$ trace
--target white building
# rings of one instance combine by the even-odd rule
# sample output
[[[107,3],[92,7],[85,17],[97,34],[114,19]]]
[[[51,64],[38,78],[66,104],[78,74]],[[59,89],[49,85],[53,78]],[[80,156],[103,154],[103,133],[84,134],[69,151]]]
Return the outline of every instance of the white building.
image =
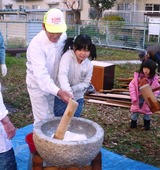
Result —
[[[66,17],[66,21],[71,22],[73,22],[73,13],[71,9],[67,8],[67,6],[62,2],[65,0],[0,0],[0,7],[1,11],[0,12],[1,18],[9,20],[10,19],[18,19],[19,21],[20,17],[16,15],[19,14],[21,15],[21,19],[25,19],[24,15],[27,15],[27,19],[30,20],[40,20],[44,13],[42,12],[46,12],[48,9],[53,8],[59,8],[63,10]],[[89,18],[89,11],[90,5],[88,4],[88,0],[79,0],[80,4],[78,8],[77,4],[74,5],[75,9],[79,8],[78,9],[80,13],[80,20],[88,20]],[[76,0],[70,0],[70,3],[74,3],[72,2]],[[12,15],[15,14],[14,16]]]
[[[110,10],[106,10],[104,13],[104,15],[115,14],[117,14],[121,16],[126,20],[124,21],[133,22],[148,22],[148,21],[150,17],[155,17],[159,18],[160,16],[160,0],[117,0],[114,7]]]
[[[107,15],[114,14],[122,16],[125,20],[125,21],[132,22],[148,22],[148,18],[151,17],[159,17],[160,15],[160,0],[117,0],[113,8],[104,12],[104,15]],[[37,19],[39,13],[38,12],[46,11],[50,8],[56,7],[61,9],[63,10],[66,17],[66,21],[68,22],[72,22],[73,20],[73,13],[70,8],[69,10],[67,7],[63,2],[65,1],[63,0],[0,0],[0,9],[4,10],[6,9],[7,10],[11,9],[16,11],[20,10],[22,10],[18,13],[23,15],[23,10],[25,9],[26,10],[28,19],[31,20],[41,19],[41,17]],[[67,0],[71,3],[74,1],[79,1],[80,3],[79,10],[80,14],[79,19],[82,20],[89,20],[89,12],[90,6],[88,2],[88,0]],[[4,11],[1,11],[1,16],[6,19],[8,18],[12,19],[19,18],[16,16],[13,17],[4,15]],[[33,10],[34,12],[34,16],[32,16]],[[24,16],[20,18],[24,19]]]

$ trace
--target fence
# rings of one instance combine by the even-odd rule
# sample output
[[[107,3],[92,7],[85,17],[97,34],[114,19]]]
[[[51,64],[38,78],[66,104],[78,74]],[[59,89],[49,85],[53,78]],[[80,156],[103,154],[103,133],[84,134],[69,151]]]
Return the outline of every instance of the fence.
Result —
[[[92,40],[96,45],[112,47],[124,48],[135,49],[144,49],[147,45],[158,44],[159,40],[159,35],[150,35],[149,41],[148,38],[148,27],[149,26],[144,23],[119,22],[112,22],[106,21],[108,22],[87,21],[83,21],[81,25],[68,25],[67,36],[72,37],[79,35],[77,34],[83,33],[88,34],[92,39]],[[12,22],[6,21],[1,21],[0,24],[0,30],[4,36],[5,42],[7,48],[22,47],[27,47],[32,38],[42,29],[42,23],[38,21],[36,22],[22,22],[16,21]],[[154,22],[152,25],[153,26]]]
[[[113,47],[123,48],[140,49],[144,49],[145,45],[145,40],[147,27],[146,25],[141,23],[141,24],[136,23],[136,24],[124,22],[117,21],[117,22],[110,21],[104,22],[91,22],[86,23],[86,20],[82,25],[80,31],[88,34],[92,37],[93,42],[94,42],[99,45]]]

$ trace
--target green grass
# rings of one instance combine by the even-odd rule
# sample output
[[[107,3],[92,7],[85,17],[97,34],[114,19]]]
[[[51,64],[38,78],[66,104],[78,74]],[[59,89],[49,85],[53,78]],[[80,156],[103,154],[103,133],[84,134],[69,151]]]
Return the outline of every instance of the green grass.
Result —
[[[145,131],[143,125],[143,119],[141,116],[138,124],[138,128],[133,130],[129,128],[130,118],[130,113],[129,109],[117,107],[113,107],[100,104],[85,103],[82,116],[96,122],[102,126],[105,132],[103,147],[114,152],[119,154],[130,158],[136,160],[159,167],[160,167],[160,125],[159,121],[160,115],[156,114],[152,115],[151,130],[149,131]],[[14,114],[9,114],[9,116],[17,128],[20,128],[29,124],[33,122],[33,118],[31,108],[29,97],[26,88],[26,84],[25,80],[26,72],[26,65],[25,67],[26,57],[21,57],[17,58],[15,57],[7,56],[6,58],[8,70],[8,73],[6,77],[2,79],[2,84],[7,88],[3,93],[4,101],[12,105],[18,109]],[[115,60],[130,60],[137,59],[138,51],[132,51],[119,49],[101,48],[98,47],[97,50],[98,56],[98,60],[106,61]],[[131,64],[126,64],[124,65],[116,65],[115,70],[115,87],[117,82],[116,79],[119,78],[128,78],[133,77],[133,72],[139,69],[139,65]]]
[[[138,60],[138,51],[122,49],[112,48],[103,47],[105,48],[99,47],[97,47],[97,60],[103,61],[106,60],[110,61],[113,60]]]
[[[151,130],[149,131],[145,131],[143,125],[143,118],[140,116],[137,129],[130,129],[129,125],[130,121],[130,114],[129,109],[114,107],[107,106],[105,105],[91,104],[87,104],[84,109],[83,113],[83,117],[87,118],[96,122],[102,126],[105,132],[105,137],[104,141],[103,146],[107,149],[114,152],[126,157],[136,160],[141,161],[148,164],[153,165],[157,167],[160,167],[159,160],[160,162],[160,132],[159,119],[159,115],[156,114],[152,115],[152,119]]]

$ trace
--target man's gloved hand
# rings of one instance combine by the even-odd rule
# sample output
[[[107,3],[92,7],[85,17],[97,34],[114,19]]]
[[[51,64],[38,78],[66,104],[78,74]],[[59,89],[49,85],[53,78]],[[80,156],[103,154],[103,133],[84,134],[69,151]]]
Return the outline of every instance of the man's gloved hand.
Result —
[[[7,69],[6,64],[1,64],[1,71],[2,77],[6,76],[7,72]]]

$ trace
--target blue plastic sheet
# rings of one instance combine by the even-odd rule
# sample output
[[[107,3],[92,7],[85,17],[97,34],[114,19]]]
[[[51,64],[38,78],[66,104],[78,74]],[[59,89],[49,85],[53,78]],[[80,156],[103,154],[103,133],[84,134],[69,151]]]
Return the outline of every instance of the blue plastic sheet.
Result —
[[[160,168],[155,167],[147,164],[124,157],[102,148],[101,150],[102,156],[102,170],[160,170]],[[33,124],[29,125],[17,130],[16,136],[12,139],[14,151],[15,151],[16,159],[18,167],[18,170],[28,170],[29,162],[29,158],[30,152],[28,146],[28,145],[25,141],[25,136],[31,132],[33,131]]]

